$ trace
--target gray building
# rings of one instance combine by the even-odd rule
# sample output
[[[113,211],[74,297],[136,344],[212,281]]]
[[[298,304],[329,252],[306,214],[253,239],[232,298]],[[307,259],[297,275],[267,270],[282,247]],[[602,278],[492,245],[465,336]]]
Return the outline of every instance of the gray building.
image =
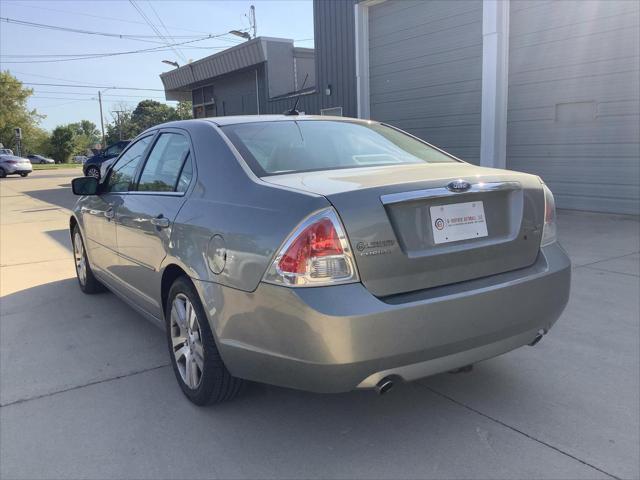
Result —
[[[640,214],[640,2],[633,0],[573,0],[554,1],[532,0],[314,0],[315,54],[315,86],[302,94],[299,109],[309,113],[333,112],[392,123],[475,164],[508,168],[539,174],[551,187],[561,208],[633,214]],[[269,78],[258,90],[264,98],[260,113],[280,113],[292,104],[291,96],[267,97]]]

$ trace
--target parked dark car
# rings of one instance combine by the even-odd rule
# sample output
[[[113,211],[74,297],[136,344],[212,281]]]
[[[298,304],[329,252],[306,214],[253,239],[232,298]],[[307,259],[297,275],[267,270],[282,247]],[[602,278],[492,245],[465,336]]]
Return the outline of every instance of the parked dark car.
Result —
[[[83,168],[83,172],[85,176],[91,176],[99,179],[100,177],[101,167],[104,162],[118,156],[126,147],[131,142],[128,140],[123,140],[115,143],[85,161]]]

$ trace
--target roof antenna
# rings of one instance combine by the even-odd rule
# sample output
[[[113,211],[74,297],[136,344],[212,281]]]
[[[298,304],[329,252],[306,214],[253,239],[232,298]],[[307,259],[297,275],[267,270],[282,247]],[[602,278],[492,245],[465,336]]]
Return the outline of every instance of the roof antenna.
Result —
[[[289,115],[295,116],[299,115],[299,113],[296,109],[300,98],[300,95],[298,95],[295,101],[293,108],[290,110],[285,112],[284,115],[286,115],[291,116]],[[304,80],[301,89],[297,91],[300,92],[305,89],[304,88],[306,84],[309,74],[307,73]]]

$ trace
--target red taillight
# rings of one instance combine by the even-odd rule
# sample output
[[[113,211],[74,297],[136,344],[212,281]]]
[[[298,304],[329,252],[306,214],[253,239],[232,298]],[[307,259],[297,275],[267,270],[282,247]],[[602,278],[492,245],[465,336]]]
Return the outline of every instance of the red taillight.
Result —
[[[295,286],[317,286],[358,281],[354,259],[341,223],[335,211],[331,208],[327,208],[311,215],[301,223],[284,243],[264,277],[266,282]]]
[[[17,164],[18,162],[14,160],[6,160],[5,163],[10,164]]]
[[[289,273],[302,274],[306,272],[308,263],[311,259],[331,255],[341,255],[343,251],[335,228],[330,219],[326,218],[320,220],[304,229],[284,253],[278,264],[278,268],[283,272]]]

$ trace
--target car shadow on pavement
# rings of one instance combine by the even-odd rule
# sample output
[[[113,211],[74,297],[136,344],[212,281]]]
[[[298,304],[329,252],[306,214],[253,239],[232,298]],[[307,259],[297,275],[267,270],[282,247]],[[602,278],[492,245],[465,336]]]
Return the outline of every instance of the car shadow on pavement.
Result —
[[[69,185],[68,188],[58,188],[43,190],[39,190],[25,191],[24,194],[30,196],[35,199],[60,207],[67,209],[72,210],[78,198],[73,194]]]
[[[44,233],[60,244],[62,246],[71,251],[72,247],[70,233],[68,229],[61,229],[57,230],[44,231]]]

